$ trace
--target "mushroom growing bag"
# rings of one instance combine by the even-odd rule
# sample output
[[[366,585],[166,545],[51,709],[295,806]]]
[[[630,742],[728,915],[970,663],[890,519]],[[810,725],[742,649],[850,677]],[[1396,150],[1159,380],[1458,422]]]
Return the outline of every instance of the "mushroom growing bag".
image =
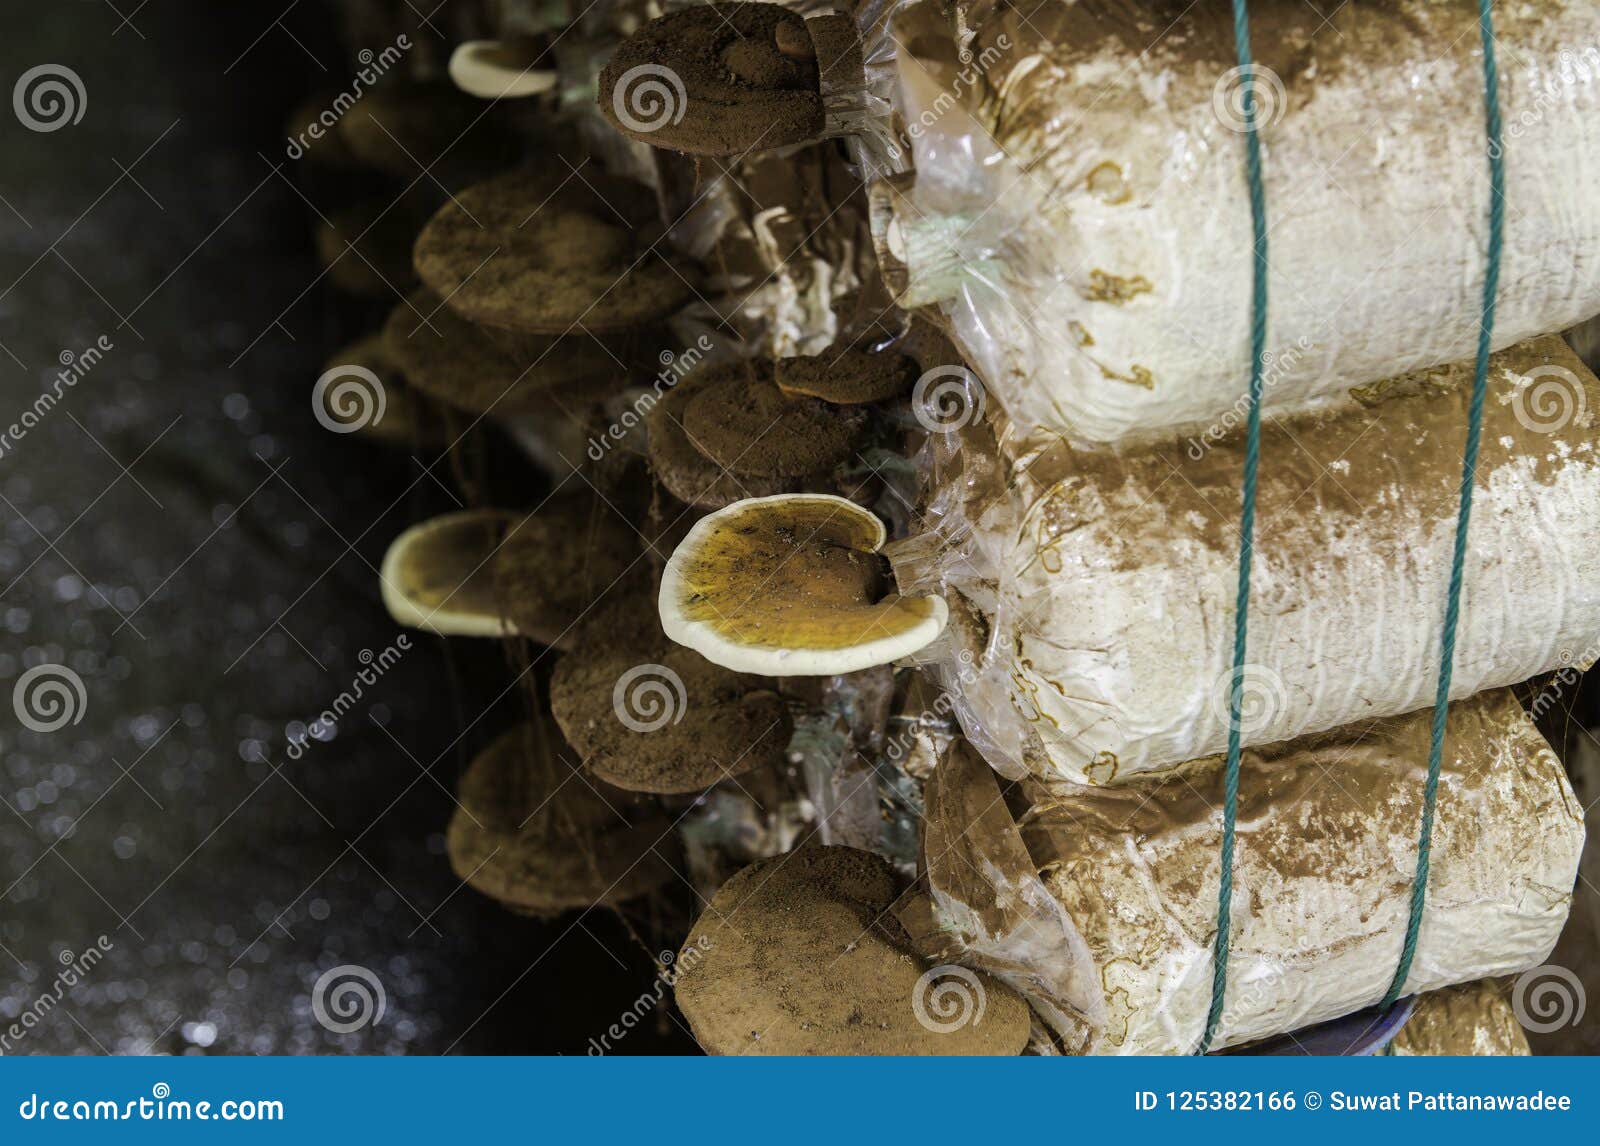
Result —
[[[998,450],[970,425],[961,434],[932,435],[933,470],[925,534],[890,548],[901,593],[943,592],[951,606],[951,632],[924,657],[940,661],[965,731],[995,767],[1013,777],[1029,773],[1089,783],[1121,782],[1225,750],[1237,575],[1243,435],[1187,436],[1138,447],[1081,447],[1065,441],[1031,450],[1002,425]],[[1349,406],[1272,419],[1263,428],[1248,655],[1243,675],[1245,744],[1263,744],[1426,707],[1434,701],[1472,371],[1465,366],[1426,371],[1369,387]],[[1547,335],[1492,357],[1451,693],[1454,699],[1594,659],[1600,642],[1600,384],[1559,337]]]
[[[876,227],[886,269],[908,305],[938,304],[963,351],[1021,430],[1043,428],[1098,442],[1215,419],[1236,401],[1248,377],[1252,246],[1243,154],[1241,96],[1228,5],[1169,0],[1054,0],[1017,7],[999,0],[964,0],[946,14],[932,1],[898,6],[890,29],[898,51],[898,108],[912,144],[916,176],[878,187]],[[1252,3],[1273,272],[1267,403],[1283,406],[1413,370],[1471,358],[1476,345],[1489,195],[1481,64],[1474,6],[1464,0],[1402,0],[1344,5],[1327,18],[1303,0]],[[1600,311],[1600,181],[1583,157],[1600,154],[1600,14],[1593,0],[1497,5],[1509,206],[1495,347],[1565,328]]]
[[[952,956],[1002,978],[1025,995],[1071,1054],[1176,1054],[1192,1052],[1202,1036],[1211,994],[1220,858],[1222,771],[1219,761],[1198,762],[1185,776],[1153,787],[1095,789],[1025,780],[1006,801],[994,775],[970,747],[957,741],[928,786],[924,862],[936,923]],[[1227,1003],[1215,1045],[1223,1047],[1288,1032],[1378,1003],[1395,973],[1406,927],[1429,744],[1430,714],[1421,713],[1245,753],[1242,761]],[[1454,705],[1448,724],[1426,906],[1407,994],[1524,970],[1545,960],[1566,919],[1583,839],[1582,815],[1558,760],[1509,692],[1498,691]]]

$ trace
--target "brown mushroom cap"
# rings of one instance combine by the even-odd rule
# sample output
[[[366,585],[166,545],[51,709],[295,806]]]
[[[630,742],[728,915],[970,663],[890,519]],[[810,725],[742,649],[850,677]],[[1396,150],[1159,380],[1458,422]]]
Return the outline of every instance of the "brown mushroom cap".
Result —
[[[776,4],[734,3],[685,8],[652,20],[620,45],[601,74],[597,102],[605,118],[622,133],[654,146],[697,155],[728,156],[782,147],[820,137],[826,123],[814,50],[806,51],[810,36],[801,17]]]
[[[684,406],[683,429],[693,445],[710,459],[735,474],[772,478],[798,478],[826,471],[848,459],[866,424],[863,411],[829,406],[811,398],[787,398],[773,382],[770,362],[732,364],[710,373]]]
[[[544,915],[601,904],[615,905],[651,891],[673,879],[671,859],[677,847],[668,819],[654,807],[637,804],[630,796],[579,777],[562,758],[565,749],[545,720],[542,728],[524,724],[504,734],[474,759],[460,780],[457,808],[447,829],[446,844],[453,871],[473,888],[519,912]]]
[[[1027,1044],[1030,1022],[1027,1005],[1009,988],[986,975],[952,967],[927,968],[913,950],[892,909],[896,899],[895,875],[888,862],[870,853],[842,847],[807,847],[747,867],[722,886],[689,934],[676,965],[675,997],[701,1046],[713,1054],[816,1055],[1017,1055]]]
[[[891,352],[876,354],[854,349],[837,350],[829,349],[817,355],[777,360],[775,368],[775,384],[786,396],[814,398],[837,405],[863,405],[887,400],[909,392],[918,373],[915,362],[907,356]]]
[[[493,556],[491,570],[497,600],[515,630],[541,643],[568,648],[574,625],[599,602],[644,591],[650,569],[641,556],[642,542],[637,532],[606,502],[577,495],[555,498],[515,525]]]
[[[474,414],[491,412],[509,417],[542,409],[551,395],[590,397],[620,379],[621,369],[606,351],[587,336],[565,338],[543,337],[544,349],[524,367],[503,351],[478,328],[455,313],[426,288],[421,288],[391,312],[383,332],[384,345],[400,370],[415,387],[441,401]]]
[[[564,334],[575,330],[610,331],[646,324],[680,309],[692,294],[690,271],[672,268],[651,246],[660,230],[654,197],[640,185],[592,171],[538,173],[523,168],[469,188],[441,208],[418,236],[413,256],[418,274],[452,309],[471,322],[521,333]]]
[[[584,766],[603,781],[630,791],[668,794],[700,792],[722,780],[783,762],[793,726],[786,704],[770,679],[720,669],[689,649],[668,643],[647,601],[635,594],[602,610],[582,630],[556,668],[551,681],[551,710],[569,742],[582,755]]]
[[[666,392],[648,416],[648,454],[651,470],[671,494],[688,505],[719,509],[740,499],[796,491],[806,483],[804,478],[776,478],[731,474],[695,447],[684,428],[683,421],[688,403],[709,378],[715,380],[717,372],[708,370],[691,375]]]

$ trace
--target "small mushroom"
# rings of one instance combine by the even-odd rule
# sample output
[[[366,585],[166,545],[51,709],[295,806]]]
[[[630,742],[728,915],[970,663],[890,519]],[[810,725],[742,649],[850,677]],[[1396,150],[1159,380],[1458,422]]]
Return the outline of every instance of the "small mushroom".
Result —
[[[907,356],[891,352],[876,354],[854,349],[836,351],[829,349],[817,355],[777,360],[775,382],[780,391],[791,398],[808,397],[837,405],[855,406],[885,401],[909,392],[918,372],[914,361]]]
[[[448,67],[450,78],[461,91],[476,97],[489,100],[524,98],[552,90],[559,81],[556,70],[542,70],[535,68],[544,53],[535,45],[526,41],[473,40],[459,44],[452,53]]]
[[[683,421],[688,404],[698,391],[718,376],[718,371],[708,370],[689,375],[666,393],[650,412],[647,423],[649,464],[654,475],[671,494],[686,504],[706,508],[720,508],[744,498],[796,491],[808,484],[805,478],[768,478],[747,474],[734,474],[721,466],[696,447],[684,428]]]
[[[623,384],[623,372],[609,353],[588,337],[537,339],[543,349],[524,365],[505,352],[478,327],[458,316],[425,287],[392,310],[383,332],[384,345],[391,358],[412,385],[440,401],[473,414],[489,413],[508,418],[547,410],[551,396],[591,400]]]
[[[744,868],[719,889],[691,931],[675,964],[675,998],[697,1041],[711,1055],[1019,1055],[1027,1044],[1030,1028],[1029,1008],[1013,990],[990,976],[952,965],[927,967],[917,955],[893,911],[897,898],[895,873],[886,860],[870,853],[844,847],[806,847]]]
[[[566,738],[582,756],[584,767],[603,781],[625,790],[663,794],[702,792],[724,779],[782,764],[793,727],[786,702],[774,689],[774,681],[721,669],[689,649],[668,643],[646,602],[635,592],[605,608],[583,627],[551,678],[551,709]]]
[[[622,133],[650,145],[695,155],[732,156],[758,149],[774,149],[819,138],[826,124],[814,48],[804,19],[777,4],[723,3],[688,7],[651,20],[620,45],[600,75],[597,103],[606,119]]]
[[[507,529],[516,521],[515,515],[501,510],[469,510],[440,516],[411,527],[391,543],[379,568],[382,599],[392,618],[399,624],[443,635],[499,637],[514,631],[502,616],[489,564]]]
[[[660,319],[680,309],[692,296],[693,273],[671,265],[651,247],[661,230],[653,195],[644,186],[589,170],[536,172],[522,168],[466,189],[439,210],[423,229],[415,245],[414,264],[422,280],[462,317],[475,324],[521,334],[560,335],[582,330],[601,332],[628,329]]]
[[[458,803],[447,830],[446,847],[453,870],[463,881],[518,913],[540,916],[602,904],[617,905],[652,891],[674,879],[672,860],[678,846],[669,821],[656,807],[636,803],[636,798],[580,777],[564,758],[569,752],[546,720],[510,729],[473,760],[460,781]]]
[[[787,398],[774,383],[770,362],[735,363],[709,373],[685,404],[682,425],[694,447],[722,468],[742,477],[797,478],[825,472],[849,458],[867,422],[863,411],[830,406],[810,398]]]
[[[940,635],[949,616],[945,600],[933,596],[909,598],[883,593],[888,576],[878,552],[886,540],[886,529],[875,515],[842,497],[819,494],[786,494],[737,502],[698,521],[663,569],[658,605],[665,634],[725,668],[771,676],[817,676],[841,674],[892,662],[922,649]]]

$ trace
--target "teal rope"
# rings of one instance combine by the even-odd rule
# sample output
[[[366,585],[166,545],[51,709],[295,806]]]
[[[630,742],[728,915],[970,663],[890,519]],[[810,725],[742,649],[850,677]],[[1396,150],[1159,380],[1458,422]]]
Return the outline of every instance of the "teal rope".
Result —
[[[1242,678],[1246,657],[1249,602],[1260,447],[1261,410],[1268,307],[1268,245],[1262,151],[1258,130],[1247,0],[1233,0],[1236,53],[1243,83],[1247,175],[1251,205],[1254,246],[1251,339],[1251,368],[1241,520],[1241,534],[1232,669],[1229,685],[1229,718],[1217,932],[1214,943],[1211,1003],[1198,1053],[1207,1053],[1217,1032],[1225,1004],[1227,967],[1230,953],[1231,907],[1241,753]]]
[[[1482,45],[1491,186],[1490,226],[1479,338],[1460,488],[1460,499],[1433,717],[1431,743],[1416,867],[1411,892],[1409,918],[1398,968],[1382,1004],[1387,1009],[1401,996],[1414,959],[1423,913],[1431,856],[1431,836],[1435,812],[1459,615],[1465,557],[1480,439],[1503,244],[1505,182],[1499,85],[1492,17],[1492,0],[1479,0],[1479,23]]]

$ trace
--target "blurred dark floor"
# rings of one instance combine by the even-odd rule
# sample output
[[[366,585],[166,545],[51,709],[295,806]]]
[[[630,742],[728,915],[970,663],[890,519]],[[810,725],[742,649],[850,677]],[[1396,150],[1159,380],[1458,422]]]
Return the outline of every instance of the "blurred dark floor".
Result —
[[[517,716],[517,695],[492,705],[511,676],[497,645],[451,646],[422,635],[327,741],[289,758],[285,728],[314,719],[399,632],[379,605],[375,567],[388,540],[411,521],[453,507],[447,471],[318,426],[309,391],[330,352],[359,331],[318,275],[281,130],[288,107],[315,86],[341,86],[349,70],[326,9],[312,4],[214,4],[84,0],[43,5],[6,0],[0,72],[6,90],[39,63],[69,67],[84,86],[83,118],[48,132],[27,130],[9,105],[0,109],[0,428],[16,419],[98,340],[110,349],[0,459],[0,701],[37,664],[65,664],[85,683],[81,721],[47,733],[25,729],[0,702],[0,1034],[26,1012],[36,1020],[5,1053],[259,1052],[580,1053],[653,983],[648,953],[599,911],[543,924],[510,916],[457,883],[442,852],[455,776],[471,752]],[[383,1019],[354,1034],[334,1035],[312,1018],[310,990],[322,971],[349,963],[372,971],[387,995]],[[616,1047],[621,1054],[693,1049],[674,1017],[657,1014]],[[59,980],[103,935],[111,954],[64,989]],[[38,997],[60,990],[63,1002],[39,1012]]]

